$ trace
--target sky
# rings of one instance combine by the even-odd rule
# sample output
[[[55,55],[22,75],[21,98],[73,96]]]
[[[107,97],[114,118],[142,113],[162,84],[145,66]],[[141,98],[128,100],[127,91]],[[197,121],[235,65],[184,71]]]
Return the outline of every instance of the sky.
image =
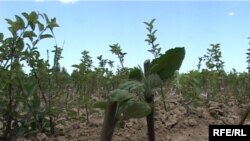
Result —
[[[247,71],[246,52],[249,47],[250,27],[250,1],[222,1],[213,0],[208,1],[196,0],[197,1],[187,0],[170,1],[166,0],[154,1],[149,0],[145,1],[141,0],[134,1],[130,0],[117,1],[93,0],[95,1],[78,0],[0,0],[0,32],[4,33],[5,37],[10,36],[5,19],[9,18],[14,20],[14,15],[19,15],[23,12],[37,11],[41,13],[45,13],[51,18],[56,17],[58,23],[60,27],[54,30],[58,46],[63,46],[63,59],[59,62],[71,73],[73,69],[71,65],[80,63],[82,50],[87,50],[93,58],[94,66],[98,66],[98,61],[96,57],[102,54],[104,58],[110,59],[116,61],[115,66],[119,66],[119,59],[109,51],[109,46],[118,42],[122,49],[126,53],[124,65],[128,67],[143,66],[143,62],[147,59],[153,59],[153,55],[146,50],[152,48],[145,42],[147,31],[144,22],[149,21],[154,18],[156,19],[154,26],[158,31],[156,32],[157,40],[163,52],[171,48],[180,47],[185,47],[186,53],[180,72],[186,72],[197,69],[198,57],[205,55],[210,45],[220,43],[222,54],[222,59],[225,63],[225,70],[228,72],[234,68],[240,72]],[[43,40],[39,43],[39,47],[42,57],[46,58],[46,49],[52,50],[56,42],[52,39]]]

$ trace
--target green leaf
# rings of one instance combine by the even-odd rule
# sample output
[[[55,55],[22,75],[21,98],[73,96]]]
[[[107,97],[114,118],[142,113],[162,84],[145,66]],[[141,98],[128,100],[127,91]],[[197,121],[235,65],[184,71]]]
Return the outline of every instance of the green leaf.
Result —
[[[47,14],[44,13],[44,16],[47,24],[49,24],[49,19],[47,15]]]
[[[151,108],[150,107],[147,103],[141,102],[137,102],[133,103],[127,107],[126,111],[126,115],[127,114],[129,118],[141,118],[146,116],[151,112]]]
[[[50,34],[42,34],[44,35],[40,35],[40,39],[51,38],[52,38],[54,37]]]
[[[129,91],[137,89],[143,87],[144,84],[140,82],[136,81],[127,81],[123,83],[118,86],[119,89],[126,90],[129,92]]]
[[[99,102],[95,102],[92,106],[94,108],[98,108],[102,110],[105,110],[107,105],[107,102],[105,101],[97,101]]]
[[[29,16],[31,21],[37,21],[38,17],[38,14],[36,12],[32,11]]]
[[[9,31],[13,34],[11,35],[16,35],[17,29],[17,27],[15,23],[17,22],[13,22],[13,21],[9,19],[5,19],[10,26],[8,27]]]
[[[44,30],[44,26],[41,22],[37,21],[38,27],[40,32]]]
[[[59,26],[56,21],[56,18],[55,18],[51,19],[51,20],[48,25],[48,27],[49,27],[52,32],[54,27],[59,27]]]
[[[33,31],[35,30],[35,27],[38,20],[38,14],[36,12],[32,11],[29,15],[27,19],[28,23]]]
[[[29,14],[25,12],[22,13],[22,15],[27,19],[25,20],[29,21]]]
[[[13,26],[14,22],[10,19],[5,19],[10,26]]]
[[[19,40],[16,45],[16,46],[20,52],[21,51],[22,51],[24,47],[24,41],[23,40]]]
[[[29,24],[32,30],[34,31],[35,29],[35,23],[32,21],[30,21]]]
[[[172,76],[173,76],[176,70],[180,70],[179,69],[181,65],[185,55],[185,51],[184,47],[176,47],[178,48],[171,49],[165,52],[166,53],[162,55],[158,58],[154,59],[150,65],[150,70],[151,74],[158,74],[161,79],[161,80],[165,81]]]
[[[0,33],[0,42],[3,42],[4,36],[4,34],[2,33]]]
[[[37,35],[32,31],[25,31],[23,36],[24,38],[27,37],[32,41],[33,41],[33,37],[37,37]]]
[[[116,90],[111,91],[109,97],[110,101],[114,102],[118,102],[119,103],[133,98],[132,94],[131,96],[130,93],[126,90],[118,89],[114,89]]]
[[[136,101],[130,100],[126,100],[128,101],[124,101],[120,103],[119,104],[117,110],[117,115],[120,116],[122,112],[123,113],[127,111],[126,110],[128,107],[129,106],[135,102]]]
[[[154,88],[162,86],[163,83],[158,74],[151,74],[150,76],[149,74],[148,80],[149,86],[152,88]]]
[[[56,21],[56,18],[52,18],[54,19],[51,19],[51,26],[55,27],[59,27],[59,26]]]
[[[25,24],[23,20],[20,16],[16,15],[15,14],[16,19],[16,23],[18,27],[18,29],[23,29],[25,26]]]
[[[149,24],[152,25],[154,24],[152,23],[154,23],[156,19],[155,18],[151,20]]]

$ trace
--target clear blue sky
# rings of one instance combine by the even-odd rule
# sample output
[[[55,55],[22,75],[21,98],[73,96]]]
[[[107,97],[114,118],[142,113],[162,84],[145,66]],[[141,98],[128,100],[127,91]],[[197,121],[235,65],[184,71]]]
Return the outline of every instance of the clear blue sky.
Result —
[[[238,71],[246,71],[246,51],[249,47],[247,38],[250,36],[250,2],[226,1],[180,1],[176,2],[166,1],[160,1],[156,2],[152,1],[121,1],[123,2],[101,1],[89,2],[81,1],[67,2],[67,0],[55,1],[38,0],[22,1],[0,1],[0,32],[3,32],[6,36],[9,35],[5,18],[14,19],[14,15],[24,12],[37,11],[41,13],[45,13],[50,17],[56,17],[60,27],[55,29],[55,33],[59,47],[65,42],[61,63],[70,73],[72,70],[71,65],[80,63],[81,53],[84,50],[88,50],[93,58],[96,66],[98,64],[96,57],[102,54],[106,58],[116,61],[116,66],[119,65],[117,58],[109,52],[109,44],[119,43],[124,51],[128,53],[125,57],[125,66],[131,67],[133,66],[142,65],[145,59],[152,59],[153,55],[146,51],[150,48],[145,41],[147,32],[143,23],[156,17],[155,28],[158,30],[156,34],[158,38],[158,42],[163,51],[175,47],[185,47],[186,51],[186,55],[180,71],[186,72],[197,68],[198,58],[206,53],[206,49],[212,44],[220,43],[223,59],[225,62],[225,70],[230,71],[233,67]],[[45,58],[47,49],[53,50],[54,40],[43,40],[39,45],[39,49]]]

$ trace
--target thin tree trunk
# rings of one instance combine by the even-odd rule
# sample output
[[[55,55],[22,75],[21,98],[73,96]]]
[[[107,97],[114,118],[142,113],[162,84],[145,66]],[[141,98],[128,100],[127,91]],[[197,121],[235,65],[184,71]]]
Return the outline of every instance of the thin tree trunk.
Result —
[[[148,60],[147,59],[144,63],[144,73],[146,80],[145,84],[145,88],[144,97],[146,102],[150,105],[151,109],[151,110],[150,114],[146,117],[147,122],[148,134],[147,132],[148,136],[148,141],[155,141],[155,137],[154,122],[154,96],[152,92],[152,90],[147,81],[148,81],[148,79],[150,72],[149,73],[150,65],[150,61]]]
[[[147,135],[148,133],[148,141],[155,141],[155,137],[154,122],[154,104],[153,97],[151,94],[151,96],[146,98],[146,102],[150,105],[151,109],[151,110],[150,114],[146,117],[147,123],[147,127],[148,131]]]
[[[112,139],[112,138],[114,131],[117,120],[116,118],[117,102],[111,102],[109,101],[107,105],[107,107],[105,113],[104,122],[103,124],[101,137],[100,141],[111,141]]]

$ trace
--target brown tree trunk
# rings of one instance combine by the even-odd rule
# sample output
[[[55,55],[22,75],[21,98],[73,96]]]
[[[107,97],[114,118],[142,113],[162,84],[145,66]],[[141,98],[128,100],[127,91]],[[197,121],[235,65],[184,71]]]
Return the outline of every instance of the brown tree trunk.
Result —
[[[111,102],[109,101],[107,105],[107,107],[105,113],[104,121],[102,129],[101,137],[100,141],[111,141],[112,139],[112,138],[114,131],[117,120],[116,118],[117,102]]]

